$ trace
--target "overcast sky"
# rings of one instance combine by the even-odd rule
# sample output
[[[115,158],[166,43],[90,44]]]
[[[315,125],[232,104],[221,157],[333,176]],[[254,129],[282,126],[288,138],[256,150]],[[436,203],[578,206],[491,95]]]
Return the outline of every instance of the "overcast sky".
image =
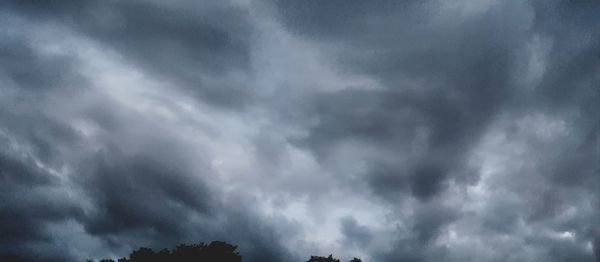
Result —
[[[600,261],[600,2],[592,0],[514,0],[324,1],[302,0],[165,1],[157,0],[100,1],[83,0],[61,1],[4,0],[0,4],[0,257],[10,255],[37,261],[83,261],[87,258],[121,257],[138,247],[170,248],[180,243],[221,240],[237,244],[245,262],[305,261],[310,255],[334,255],[346,261],[356,255],[366,262],[441,261]]]

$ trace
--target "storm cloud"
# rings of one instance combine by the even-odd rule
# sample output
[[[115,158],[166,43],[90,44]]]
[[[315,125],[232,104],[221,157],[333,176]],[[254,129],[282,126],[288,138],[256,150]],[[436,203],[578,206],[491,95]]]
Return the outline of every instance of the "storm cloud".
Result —
[[[7,1],[0,4],[0,258],[20,258],[27,261],[83,261],[89,258],[119,257],[142,245],[160,249],[182,243],[221,240],[237,244],[244,261],[305,261],[311,255],[333,254],[344,260],[359,256],[365,261],[600,261],[600,22],[598,1],[534,0],[496,1],[262,1],[242,0],[220,1]]]

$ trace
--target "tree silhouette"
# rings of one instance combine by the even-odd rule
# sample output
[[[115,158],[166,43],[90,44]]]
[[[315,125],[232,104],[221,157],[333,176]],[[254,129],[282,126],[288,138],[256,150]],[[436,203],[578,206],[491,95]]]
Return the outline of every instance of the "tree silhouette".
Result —
[[[118,259],[118,262],[198,262],[241,262],[241,257],[238,252],[235,251],[237,247],[221,241],[214,241],[207,245],[203,243],[188,245],[183,244],[177,246],[174,250],[164,249],[157,252],[149,248],[142,247],[132,252],[128,258],[125,257]],[[104,259],[99,262],[115,262],[111,259]]]
[[[327,256],[329,257],[314,256],[310,256],[312,257],[306,262],[340,262],[340,260],[335,258],[334,259],[332,255]],[[362,262],[362,260],[355,257],[351,260],[348,262]]]
[[[235,251],[237,247],[221,241],[214,241],[207,245],[203,243],[189,245],[183,244],[176,246],[174,250],[164,249],[156,252],[150,248],[142,247],[129,254],[129,256],[118,259],[118,262],[241,262],[242,260],[238,252]],[[339,262],[341,260],[334,258],[331,254],[327,257],[313,256],[306,262]],[[116,262],[111,259],[103,259],[98,262]],[[359,258],[354,258],[349,262],[362,262]],[[88,260],[88,262],[93,262],[93,260]]]
[[[340,260],[338,259],[333,258],[331,254],[328,257],[312,256],[311,257],[307,262],[340,262]]]

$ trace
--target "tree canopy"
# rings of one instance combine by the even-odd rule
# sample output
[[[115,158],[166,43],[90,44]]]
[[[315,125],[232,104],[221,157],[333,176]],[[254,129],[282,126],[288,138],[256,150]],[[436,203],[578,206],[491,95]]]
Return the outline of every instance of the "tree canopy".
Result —
[[[221,241],[214,241],[207,245],[203,243],[189,245],[183,244],[176,246],[174,250],[164,249],[157,252],[150,248],[142,247],[130,253],[128,257],[121,257],[117,262],[242,262],[242,257],[236,250],[238,247]],[[333,258],[333,254],[327,257],[317,256],[311,256],[307,262],[340,262],[340,259]],[[112,259],[103,259],[98,262],[116,262]],[[362,262],[359,258],[354,258],[348,262]],[[93,260],[88,260],[88,262],[93,262]]]
[[[149,248],[143,247],[132,252],[129,256],[118,259],[118,262],[164,262],[168,261],[177,262],[210,262],[214,261],[227,262],[241,262],[241,257],[238,252],[235,251],[237,247],[221,241],[214,241],[207,245],[203,243],[188,245],[183,244],[176,246],[175,250],[163,249],[157,252]],[[104,259],[99,262],[115,262],[111,259]]]

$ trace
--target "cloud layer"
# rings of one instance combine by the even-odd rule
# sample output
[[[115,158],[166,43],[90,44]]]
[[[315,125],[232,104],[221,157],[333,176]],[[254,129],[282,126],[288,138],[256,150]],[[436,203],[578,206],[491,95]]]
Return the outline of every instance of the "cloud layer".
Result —
[[[87,258],[118,257],[141,245],[162,248],[185,242],[223,240],[237,244],[245,261],[302,261],[312,255],[333,253],[346,260],[359,255],[365,261],[600,261],[600,94],[597,86],[600,81],[600,5],[593,1],[383,1],[371,4],[364,1],[168,1],[138,0],[134,1],[6,1],[0,11],[0,258],[11,256],[38,261],[81,261]]]

